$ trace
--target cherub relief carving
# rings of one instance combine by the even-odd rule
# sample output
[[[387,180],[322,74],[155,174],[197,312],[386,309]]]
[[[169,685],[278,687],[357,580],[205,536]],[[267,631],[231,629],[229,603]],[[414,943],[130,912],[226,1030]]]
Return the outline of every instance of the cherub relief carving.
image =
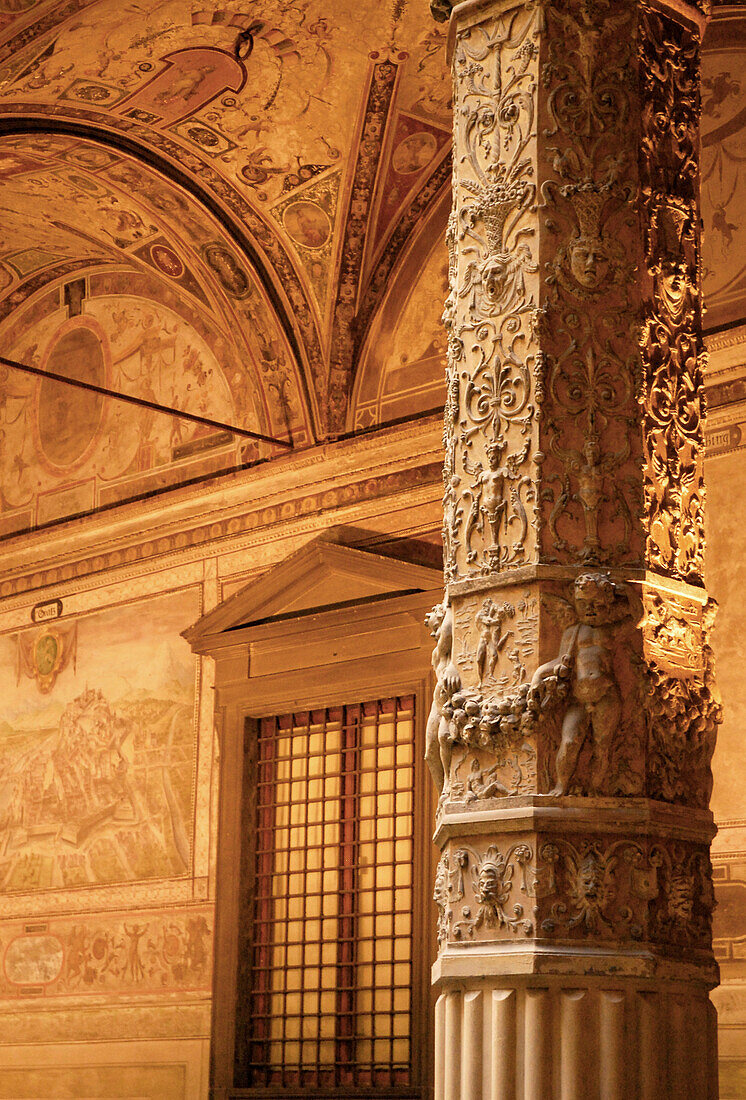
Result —
[[[443,603],[435,606],[425,620],[436,643],[432,656],[432,664],[436,678],[436,683],[433,700],[426,728],[426,745],[425,758],[442,800],[448,794],[453,743],[450,730],[450,722],[444,711],[451,697],[461,686],[460,674],[453,660],[453,612],[447,597]]]
[[[570,700],[563,715],[560,746],[556,758],[556,785],[550,793],[557,796],[566,794],[574,775],[580,753],[588,737],[592,738],[591,786],[594,792],[603,790],[608,777],[613,742],[622,714],[621,691],[614,672],[614,655],[622,636],[630,626],[628,601],[621,599],[617,586],[604,573],[584,573],[577,577],[574,586],[574,623],[564,631],[558,656],[537,669],[531,681],[532,694],[542,697],[545,681],[557,674],[561,666],[569,666],[571,675]]]

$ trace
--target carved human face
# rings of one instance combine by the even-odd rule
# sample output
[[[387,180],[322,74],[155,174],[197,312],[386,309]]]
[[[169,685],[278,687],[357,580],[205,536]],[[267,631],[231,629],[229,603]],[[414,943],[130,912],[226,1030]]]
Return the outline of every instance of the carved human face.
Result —
[[[486,449],[489,468],[493,471],[498,470],[505,445],[502,441],[496,440],[488,444]]]
[[[445,609],[442,604],[438,604],[426,615],[425,622],[433,638],[437,635],[442,625],[445,615]]]
[[[600,890],[602,874],[601,862],[594,853],[590,853],[581,861],[578,871],[578,890],[585,899],[594,899]]]
[[[595,290],[606,280],[609,270],[609,260],[606,248],[601,239],[597,237],[584,237],[580,236],[572,243],[570,249],[570,270],[577,283],[587,289]]]
[[[481,902],[488,902],[497,900],[500,894],[501,888],[501,876],[500,869],[496,863],[490,860],[485,860],[481,865],[478,876],[478,897]]]
[[[594,466],[598,464],[599,456],[599,445],[597,440],[593,438],[589,438],[585,443],[583,448],[583,452],[587,465]]]
[[[506,294],[510,267],[509,257],[505,254],[500,253],[487,258],[482,266],[481,276],[484,293],[489,303],[495,306],[499,305]]]
[[[600,625],[610,621],[614,596],[610,585],[600,582],[585,581],[583,585],[576,585],[574,595],[575,606],[577,615],[580,622],[589,625]]]
[[[661,295],[669,313],[673,317],[678,317],[683,311],[687,295],[688,287],[684,273],[676,268],[662,274],[660,281]]]

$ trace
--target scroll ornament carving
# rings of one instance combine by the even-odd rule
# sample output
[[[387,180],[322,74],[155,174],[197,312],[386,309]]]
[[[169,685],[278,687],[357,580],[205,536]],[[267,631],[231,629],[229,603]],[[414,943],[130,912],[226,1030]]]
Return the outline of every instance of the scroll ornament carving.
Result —
[[[433,896],[439,911],[437,930],[438,942],[440,946],[447,938],[452,918],[452,911],[451,906],[464,897],[464,871],[468,862],[467,854],[460,850],[455,853],[455,866],[451,865],[450,855],[448,851],[443,853],[438,863]]]
[[[528,537],[535,510],[533,483],[529,471],[535,411],[531,396],[536,305],[530,281],[539,269],[532,251],[530,215],[536,192],[533,163],[527,154],[533,131],[536,45],[534,41],[535,12],[529,6],[517,8],[458,33],[454,58],[454,145],[460,165],[448,233],[450,290],[443,318],[449,334],[448,396],[445,423],[446,461],[444,471],[444,540],[447,577],[487,574],[529,559]]]
[[[649,592],[644,596],[643,641],[646,659],[646,698],[648,795],[656,799],[707,808],[712,790],[711,762],[715,747],[718,726],[722,720],[723,710],[714,675],[714,661],[709,639],[716,612],[716,602],[709,598],[703,605],[691,599]]]
[[[648,671],[649,697],[647,704],[648,768],[648,793],[651,798],[704,808],[708,807],[713,785],[711,766],[718,728],[723,716],[722,703],[709,675],[688,679],[675,677],[654,666]]]
[[[675,944],[695,948],[708,946],[715,903],[709,858],[705,850],[679,841],[618,839],[609,841],[593,836],[569,839],[554,836],[532,843],[522,839],[502,850],[494,843],[479,851],[465,844],[454,852],[444,851],[436,874],[435,899],[439,908],[439,943],[464,942],[519,935],[603,942],[623,938],[663,946]]]
[[[547,177],[541,185],[540,217],[546,243],[554,240],[554,255],[545,262],[546,317],[543,328],[547,367],[547,397],[543,411],[546,437],[541,496],[545,504],[545,534],[542,549],[548,560],[609,565],[640,561],[642,549],[634,524],[642,496],[639,463],[628,441],[639,418],[637,405],[640,373],[632,335],[637,318],[635,176],[629,125],[634,88],[631,80],[634,7],[591,8],[582,0],[546,5],[548,56],[541,70],[542,101],[547,118]]]
[[[640,169],[642,208],[646,231],[646,263],[655,288],[643,329],[645,486],[648,563],[652,568],[695,584],[701,583],[704,545],[703,514],[703,401],[698,190],[699,82],[699,44],[694,33],[643,4],[638,49],[644,100]]]
[[[461,848],[455,852],[455,866],[452,870],[448,852],[441,857],[436,878],[435,899],[440,911],[438,930],[440,944],[450,936],[456,940],[471,939],[481,928],[530,935],[534,929],[533,922],[525,916],[523,904],[512,897],[517,883],[523,895],[528,896],[527,868],[533,857],[532,849],[525,843],[513,844],[504,855],[496,845],[491,845],[481,854],[470,848]],[[461,906],[458,920],[454,922],[454,906],[465,897],[467,876],[473,903]]]
[[[552,899],[547,916],[541,917],[540,932],[550,935],[586,934],[604,939],[630,936],[634,940],[694,945],[708,945],[714,904],[709,859],[704,851],[673,842],[633,843],[623,840],[604,845],[600,840],[582,839],[576,843],[557,838],[541,846],[538,873],[539,892],[543,897]]]

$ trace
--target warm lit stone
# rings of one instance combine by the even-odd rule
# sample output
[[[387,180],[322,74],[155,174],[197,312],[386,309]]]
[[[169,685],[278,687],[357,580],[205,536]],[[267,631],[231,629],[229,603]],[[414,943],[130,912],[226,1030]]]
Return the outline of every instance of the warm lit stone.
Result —
[[[428,758],[440,796],[436,841],[442,850],[436,880],[440,952],[433,974],[441,992],[436,1045],[446,1044],[435,1095],[441,1100],[606,1096],[715,1097],[713,1013],[706,996],[718,977],[712,954],[710,766],[720,714],[707,641],[715,609],[703,587],[703,419],[698,186],[699,44],[705,18],[694,5],[485,3],[469,0],[451,13],[450,54],[454,80],[454,204],[449,225],[450,291],[444,316],[449,338],[444,514],[446,596],[431,617],[437,686],[428,728]],[[694,1027],[701,1047],[696,1074],[682,1072],[675,1052]],[[666,1044],[653,1038],[661,1012],[673,1021]]]

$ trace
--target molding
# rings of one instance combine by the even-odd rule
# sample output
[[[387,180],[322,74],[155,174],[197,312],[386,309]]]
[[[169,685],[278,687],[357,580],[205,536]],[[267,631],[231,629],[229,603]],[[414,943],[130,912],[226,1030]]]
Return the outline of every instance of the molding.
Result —
[[[361,503],[427,487],[439,501],[441,490],[440,418],[432,418],[292,453],[196,487],[174,489],[156,498],[123,504],[115,510],[69,520],[42,531],[35,530],[3,540],[4,573],[0,582],[0,599],[74,581],[79,586],[82,577],[140,564],[197,548],[204,557],[206,546],[233,549],[241,536],[255,542],[257,532],[266,531],[268,540],[276,540],[278,527],[287,536],[299,521],[306,530],[318,531],[322,514],[350,513]]]
[[[245,632],[242,628],[266,623],[279,617],[331,610],[343,604],[366,599],[399,596],[419,590],[439,593],[442,582],[442,572],[420,565],[389,558],[366,550],[354,549],[344,543],[344,528],[323,534],[247,584],[182,634],[196,652],[208,652],[216,644],[233,644],[237,629],[243,639]]]

